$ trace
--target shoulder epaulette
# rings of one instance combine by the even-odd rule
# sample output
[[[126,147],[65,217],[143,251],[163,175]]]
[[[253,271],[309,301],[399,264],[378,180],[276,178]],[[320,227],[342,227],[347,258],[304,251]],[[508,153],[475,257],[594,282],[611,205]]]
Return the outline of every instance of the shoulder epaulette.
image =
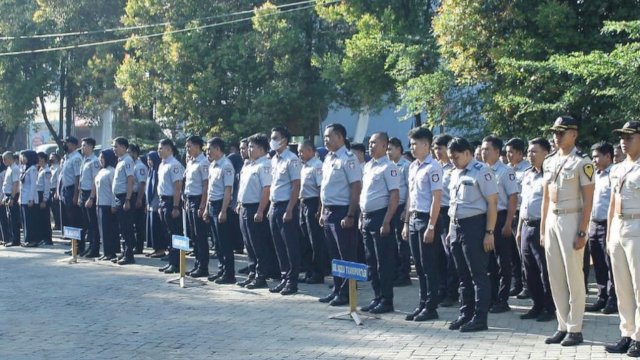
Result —
[[[349,156],[350,157],[355,156],[351,151],[347,151],[346,153],[348,157]]]
[[[557,153],[557,150],[554,150],[554,151],[548,154],[545,158],[549,158],[553,156]]]
[[[481,162],[480,164],[479,162],[475,164],[474,163],[474,168],[478,169],[482,169],[483,166]]]

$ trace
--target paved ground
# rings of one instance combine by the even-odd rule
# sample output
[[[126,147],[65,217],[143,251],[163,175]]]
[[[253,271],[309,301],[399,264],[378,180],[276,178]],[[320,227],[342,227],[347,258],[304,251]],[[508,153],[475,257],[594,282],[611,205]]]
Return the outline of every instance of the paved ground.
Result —
[[[71,265],[59,261],[66,246],[59,243],[53,247],[29,249],[21,248],[0,248],[0,359],[284,359],[492,359],[627,358],[623,355],[612,356],[605,353],[601,344],[619,337],[617,315],[589,315],[585,317],[585,345],[572,348],[543,344],[544,337],[554,331],[555,324],[521,320],[516,317],[529,305],[527,301],[512,300],[513,312],[490,316],[490,330],[472,335],[446,330],[447,323],[458,315],[455,308],[439,309],[440,320],[422,323],[406,322],[402,313],[413,309],[417,296],[417,283],[410,287],[396,288],[396,313],[383,315],[381,320],[370,320],[358,328],[353,322],[328,319],[328,315],[342,311],[317,302],[317,297],[328,293],[327,285],[301,285],[301,294],[286,297],[263,290],[251,291],[232,285],[213,285],[182,289],[165,281],[170,277],[155,271],[162,261],[139,257],[136,265],[122,267],[102,262],[88,262]],[[359,304],[367,304],[371,293],[367,284],[359,289]],[[244,266],[241,258],[237,264]]]

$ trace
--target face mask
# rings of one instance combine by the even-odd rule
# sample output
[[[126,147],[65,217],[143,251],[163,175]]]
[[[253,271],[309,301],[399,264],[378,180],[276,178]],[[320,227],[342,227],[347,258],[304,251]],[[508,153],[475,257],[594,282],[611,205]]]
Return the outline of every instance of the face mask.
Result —
[[[270,146],[271,150],[276,151],[280,148],[280,144],[281,142],[277,140],[271,140],[270,142]]]

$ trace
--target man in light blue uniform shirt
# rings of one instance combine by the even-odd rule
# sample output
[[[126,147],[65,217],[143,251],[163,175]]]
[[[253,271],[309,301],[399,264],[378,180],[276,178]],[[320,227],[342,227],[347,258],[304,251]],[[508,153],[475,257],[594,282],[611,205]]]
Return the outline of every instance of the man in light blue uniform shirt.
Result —
[[[80,197],[79,181],[82,164],[82,156],[77,150],[79,143],[77,138],[70,136],[65,139],[63,148],[66,152],[59,177],[58,196],[61,202],[63,214],[63,222],[62,226],[69,226],[78,228],[82,228],[82,212],[78,204]],[[78,241],[78,253],[82,253],[86,250],[84,241]]]
[[[99,230],[97,220],[97,213],[95,207],[85,207],[85,203],[89,200],[94,183],[95,178],[101,167],[98,159],[93,152],[96,142],[93,138],[83,138],[81,141],[82,164],[79,183],[81,192],[78,204],[82,211],[83,219],[83,234],[89,244],[89,246],[85,252],[80,255],[83,256],[94,258],[99,256],[100,242]]]
[[[411,162],[403,157],[404,150],[400,139],[394,137],[390,139],[387,154],[390,160],[398,167],[399,181],[399,204],[393,220],[394,235],[396,240],[397,245],[394,249],[396,264],[396,273],[394,282],[394,286],[407,286],[411,285],[410,272],[411,267],[409,243],[402,238],[403,222],[405,221],[407,212],[405,206],[408,194],[409,168]]]
[[[134,253],[137,254],[142,254],[146,237],[145,193],[146,183],[148,175],[148,167],[140,159],[140,149],[138,145],[133,143],[128,146],[128,152],[134,163],[134,181],[132,197],[132,207],[131,212],[133,217],[134,233],[136,239]]]
[[[6,207],[8,228],[9,235],[4,240],[7,247],[20,245],[20,208],[18,199],[20,175],[20,169],[14,158],[13,153],[9,152],[5,152],[3,155],[3,161],[6,167],[7,167],[3,181],[4,202]]]
[[[116,198],[117,219],[122,237],[124,238],[124,248],[120,256],[112,261],[122,265],[134,263],[134,258],[133,249],[135,245],[135,238],[133,226],[132,205],[132,199],[134,180],[134,163],[131,157],[127,152],[129,144],[128,140],[122,137],[118,137],[113,140],[113,150],[118,158],[118,162],[115,169],[114,177],[112,187],[113,193]]]

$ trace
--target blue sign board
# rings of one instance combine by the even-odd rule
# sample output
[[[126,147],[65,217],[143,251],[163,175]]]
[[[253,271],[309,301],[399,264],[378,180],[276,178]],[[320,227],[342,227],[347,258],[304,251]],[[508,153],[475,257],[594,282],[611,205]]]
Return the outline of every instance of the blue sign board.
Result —
[[[347,279],[351,279],[359,281],[368,281],[368,268],[366,264],[345,261],[341,260],[333,259],[332,262],[332,275],[335,276]]]
[[[172,248],[182,250],[186,251],[190,251],[191,250],[189,246],[190,239],[188,237],[179,235],[172,235]]]
[[[79,228],[64,226],[63,230],[63,234],[64,238],[79,240],[81,240],[82,239],[81,234],[81,229]]]

